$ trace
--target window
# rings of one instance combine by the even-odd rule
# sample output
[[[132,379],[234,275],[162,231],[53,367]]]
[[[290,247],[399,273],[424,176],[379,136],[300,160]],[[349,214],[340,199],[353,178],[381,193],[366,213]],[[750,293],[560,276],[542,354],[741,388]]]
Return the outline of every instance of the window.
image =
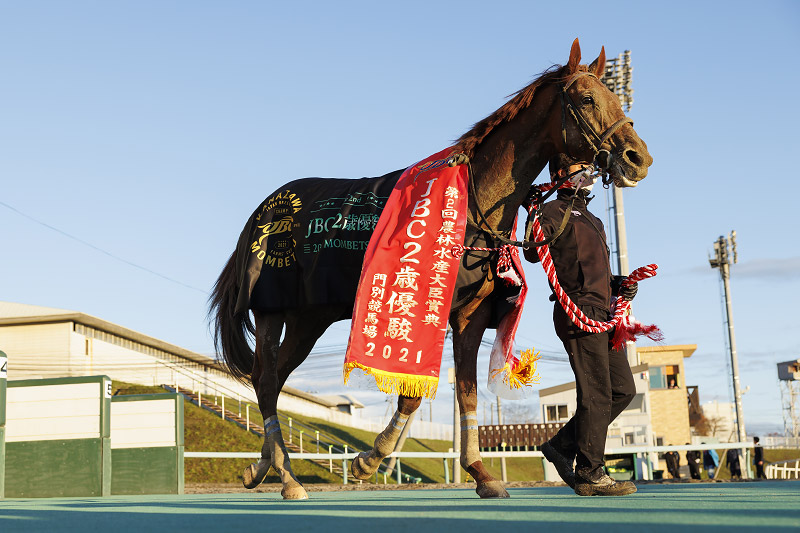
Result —
[[[649,367],[649,384],[651,389],[661,389],[666,388],[666,379],[663,373],[663,367]]]
[[[649,380],[651,389],[676,389],[680,388],[679,371],[680,369],[679,365],[668,365],[664,366],[649,367]]]
[[[556,422],[568,419],[567,405],[550,405],[546,406],[546,422]]]
[[[679,375],[679,365],[667,365],[665,369],[667,388],[671,389],[675,389],[680,388]]]

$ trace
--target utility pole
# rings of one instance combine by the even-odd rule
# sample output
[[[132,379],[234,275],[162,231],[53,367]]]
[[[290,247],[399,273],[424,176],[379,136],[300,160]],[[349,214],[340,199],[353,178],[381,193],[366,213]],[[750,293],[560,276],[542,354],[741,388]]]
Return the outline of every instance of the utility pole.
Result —
[[[607,60],[603,80],[607,87],[617,95],[626,114],[632,107],[633,102],[632,73],[633,69],[631,65],[630,50],[626,50],[615,58]],[[614,219],[617,261],[617,270],[619,275],[626,276],[630,273],[628,258],[622,189],[612,184],[612,209],[614,213]],[[626,345],[626,352],[629,364],[633,366],[639,364],[635,343],[629,341]]]
[[[729,237],[721,236],[714,243],[714,257],[709,259],[710,267],[719,269],[723,284],[726,314],[728,340],[730,355],[738,435],[739,442],[745,442],[746,438],[741,395],[737,353],[735,340],[731,297],[730,290],[730,265],[737,263],[736,239],[736,231],[731,231]]]

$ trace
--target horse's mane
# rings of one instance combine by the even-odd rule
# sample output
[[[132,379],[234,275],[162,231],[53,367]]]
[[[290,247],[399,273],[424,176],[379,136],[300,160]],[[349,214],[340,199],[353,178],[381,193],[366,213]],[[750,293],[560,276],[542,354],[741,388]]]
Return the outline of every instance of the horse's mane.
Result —
[[[553,65],[540,74],[532,83],[509,96],[510,100],[490,115],[478,122],[467,132],[462,135],[456,142],[455,149],[466,154],[470,158],[474,157],[474,152],[478,145],[483,142],[496,127],[515,118],[519,113],[530,106],[538,89],[548,83],[562,81],[573,73],[568,71],[568,66],[558,65]],[[577,70],[582,71],[588,70],[585,65],[580,65]]]

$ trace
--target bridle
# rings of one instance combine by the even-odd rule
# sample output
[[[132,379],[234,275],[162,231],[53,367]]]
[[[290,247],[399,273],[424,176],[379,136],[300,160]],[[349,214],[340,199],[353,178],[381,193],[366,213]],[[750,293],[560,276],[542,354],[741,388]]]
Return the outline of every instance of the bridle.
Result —
[[[575,81],[584,76],[590,76],[599,80],[595,75],[589,72],[580,71],[573,74],[565,83],[560,92],[561,100],[562,132],[565,153],[568,157],[572,158],[568,151],[567,134],[567,112],[573,117],[581,133],[594,152],[594,163],[602,170],[603,182],[607,186],[612,180],[608,175],[608,171],[613,161],[613,156],[609,151],[602,148],[611,136],[621,127],[626,124],[634,125],[632,119],[626,116],[616,121],[601,134],[596,131],[586,119],[567,91]]]
[[[579,71],[568,78],[560,91],[561,99],[562,131],[565,152],[568,157],[573,158],[568,152],[567,143],[567,112],[573,117],[581,133],[590,145],[594,154],[593,165],[601,177],[604,184],[609,185],[608,171],[613,161],[613,156],[609,151],[602,148],[611,136],[621,127],[626,124],[634,125],[632,119],[624,117],[616,121],[600,135],[586,119],[567,91],[575,81],[584,76],[590,76],[599,80],[595,75],[589,72]],[[525,249],[534,248],[550,244],[561,234],[567,223],[578,189],[565,213],[560,225],[553,234],[541,241],[533,241],[527,240],[519,241],[510,239],[496,232],[487,221],[485,215],[478,204],[471,165],[467,157],[461,153],[451,157],[450,165],[468,163],[470,192],[475,200],[476,211],[480,219],[475,225],[479,230],[486,231],[481,226],[488,228],[487,232],[504,246],[521,247]],[[542,205],[543,201],[581,170],[560,179],[545,197],[539,199],[538,206]],[[529,235],[528,227],[524,235]]]

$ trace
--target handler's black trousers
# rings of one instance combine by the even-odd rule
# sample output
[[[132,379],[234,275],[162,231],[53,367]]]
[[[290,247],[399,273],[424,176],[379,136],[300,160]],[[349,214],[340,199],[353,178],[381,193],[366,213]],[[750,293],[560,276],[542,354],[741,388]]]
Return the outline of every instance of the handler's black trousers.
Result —
[[[592,471],[604,465],[603,458],[608,426],[628,405],[636,394],[632,373],[624,351],[611,349],[609,343],[614,331],[603,333],[587,333],[576,327],[556,301],[553,314],[555,329],[567,352],[576,379],[577,407],[575,414],[550,442],[568,458],[576,456],[576,471]],[[610,317],[608,311],[590,306],[579,306],[582,312],[592,320],[605,321]]]

